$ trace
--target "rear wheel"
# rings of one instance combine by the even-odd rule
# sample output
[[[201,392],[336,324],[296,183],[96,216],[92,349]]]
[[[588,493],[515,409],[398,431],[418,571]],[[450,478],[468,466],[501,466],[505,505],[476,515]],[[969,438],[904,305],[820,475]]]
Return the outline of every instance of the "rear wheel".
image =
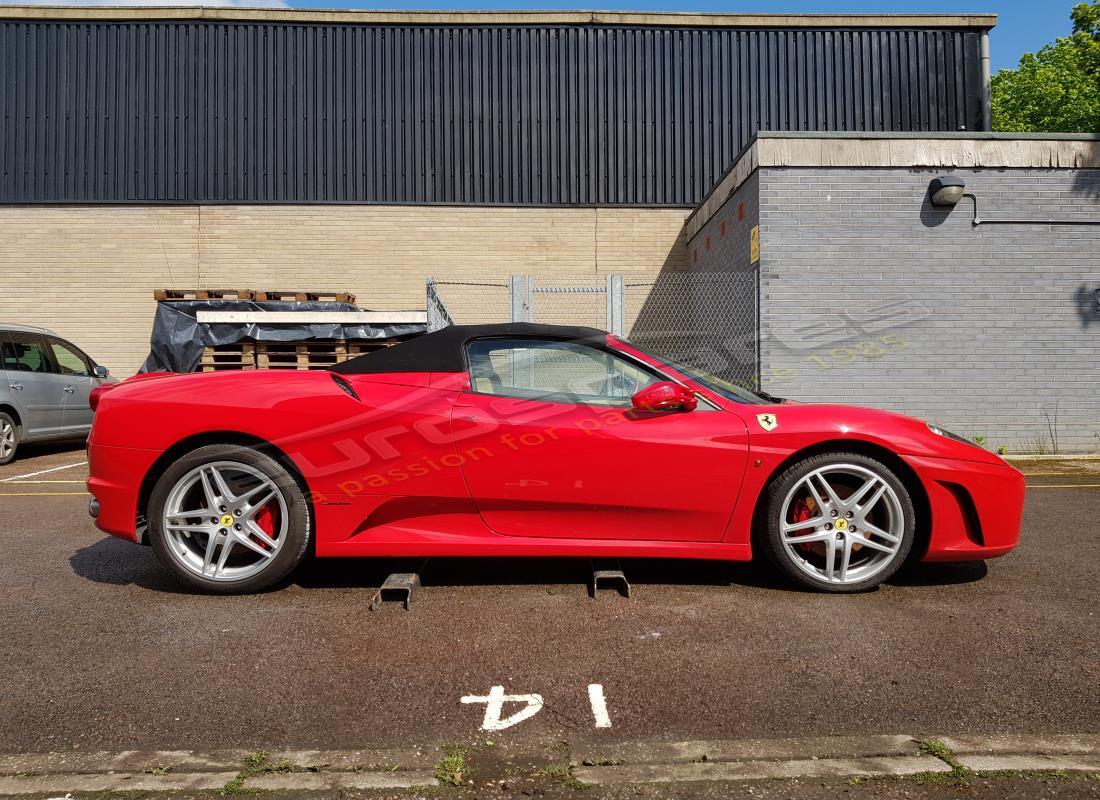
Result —
[[[840,452],[810,457],[786,469],[769,487],[766,528],[763,543],[766,554],[784,574],[806,587],[829,592],[857,592],[873,588],[889,578],[902,566],[912,547],[915,529],[915,510],[909,493],[899,478],[882,462],[861,454]]]
[[[293,476],[279,462],[258,450],[230,445],[214,445],[198,449],[176,462],[160,477],[152,493],[147,514],[151,544],[160,562],[184,582],[202,591],[225,594],[260,591],[282,580],[301,562],[307,551],[311,534],[311,516],[307,501]]]
[[[0,412],[0,465],[7,464],[15,460],[20,438],[20,429],[12,416],[5,412]]]

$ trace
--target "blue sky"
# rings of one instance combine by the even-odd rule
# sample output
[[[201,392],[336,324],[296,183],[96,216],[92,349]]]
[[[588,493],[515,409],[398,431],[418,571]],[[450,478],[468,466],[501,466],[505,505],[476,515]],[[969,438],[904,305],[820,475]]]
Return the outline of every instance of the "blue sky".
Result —
[[[713,0],[583,0],[571,3],[558,0],[228,0],[0,0],[0,5],[12,2],[54,4],[67,2],[77,5],[235,5],[322,8],[443,9],[459,10],[480,9],[573,9],[766,13],[995,13],[999,15],[998,24],[991,34],[991,57],[993,70],[1016,66],[1021,55],[1070,32],[1069,12],[1075,0],[971,0],[949,2],[942,0],[891,2],[887,0],[755,0],[744,2]]]
[[[1021,53],[1037,50],[1042,45],[1070,32],[1069,12],[1074,3],[1070,0],[996,0],[968,0],[964,2],[887,2],[883,0],[791,0],[775,2],[722,2],[718,0],[688,0],[681,2],[666,0],[586,0],[580,4],[550,0],[382,0],[374,7],[399,9],[561,9],[574,8],[608,10],[810,13],[998,13],[999,21],[991,36],[991,57],[993,69],[1016,66]],[[284,0],[288,6],[308,8],[364,8],[362,0],[343,2],[336,0]]]

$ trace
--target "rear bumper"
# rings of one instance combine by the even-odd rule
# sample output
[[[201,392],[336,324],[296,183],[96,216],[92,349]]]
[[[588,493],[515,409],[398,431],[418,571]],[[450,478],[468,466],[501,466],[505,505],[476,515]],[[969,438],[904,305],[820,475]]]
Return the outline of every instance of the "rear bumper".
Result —
[[[136,522],[140,489],[144,477],[160,455],[160,451],[95,445],[88,445],[89,475],[87,486],[93,500],[98,502],[98,514],[95,518],[96,527],[105,532],[132,541],[137,541]]]
[[[930,539],[923,561],[956,561],[989,559],[1009,553],[1017,544],[1020,535],[1025,489],[1025,477],[1011,465],[910,456],[903,456],[904,460],[912,467],[921,480],[928,495],[931,517]]]

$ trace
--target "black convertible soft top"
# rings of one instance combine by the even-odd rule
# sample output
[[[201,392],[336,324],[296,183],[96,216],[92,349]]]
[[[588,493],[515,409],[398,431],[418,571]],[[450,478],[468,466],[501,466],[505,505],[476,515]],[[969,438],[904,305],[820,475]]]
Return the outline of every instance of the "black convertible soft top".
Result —
[[[330,368],[332,372],[347,374],[371,374],[397,372],[461,372],[466,370],[465,347],[470,340],[492,337],[533,337],[582,341],[600,345],[606,342],[607,332],[587,327],[550,325],[530,323],[505,323],[477,325],[454,325],[383,348],[336,365]]]

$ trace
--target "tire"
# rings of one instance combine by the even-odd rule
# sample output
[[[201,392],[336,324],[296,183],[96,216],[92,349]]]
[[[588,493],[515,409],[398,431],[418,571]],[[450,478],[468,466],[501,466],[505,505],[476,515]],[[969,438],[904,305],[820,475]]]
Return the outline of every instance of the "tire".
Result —
[[[0,412],[0,465],[8,464],[15,460],[21,438],[21,428],[14,418],[6,412]]]
[[[849,593],[868,591],[890,578],[905,563],[914,543],[916,514],[912,499],[904,484],[889,467],[877,459],[857,453],[837,452],[808,457],[785,470],[768,487],[761,543],[767,556],[786,577],[802,586],[822,592]]]
[[[312,533],[312,512],[297,481],[280,462],[259,450],[233,445],[212,445],[199,448],[172,464],[156,482],[147,509],[149,540],[158,559],[180,582],[200,591],[213,594],[237,594],[258,592],[278,584],[300,564],[309,550]]]

